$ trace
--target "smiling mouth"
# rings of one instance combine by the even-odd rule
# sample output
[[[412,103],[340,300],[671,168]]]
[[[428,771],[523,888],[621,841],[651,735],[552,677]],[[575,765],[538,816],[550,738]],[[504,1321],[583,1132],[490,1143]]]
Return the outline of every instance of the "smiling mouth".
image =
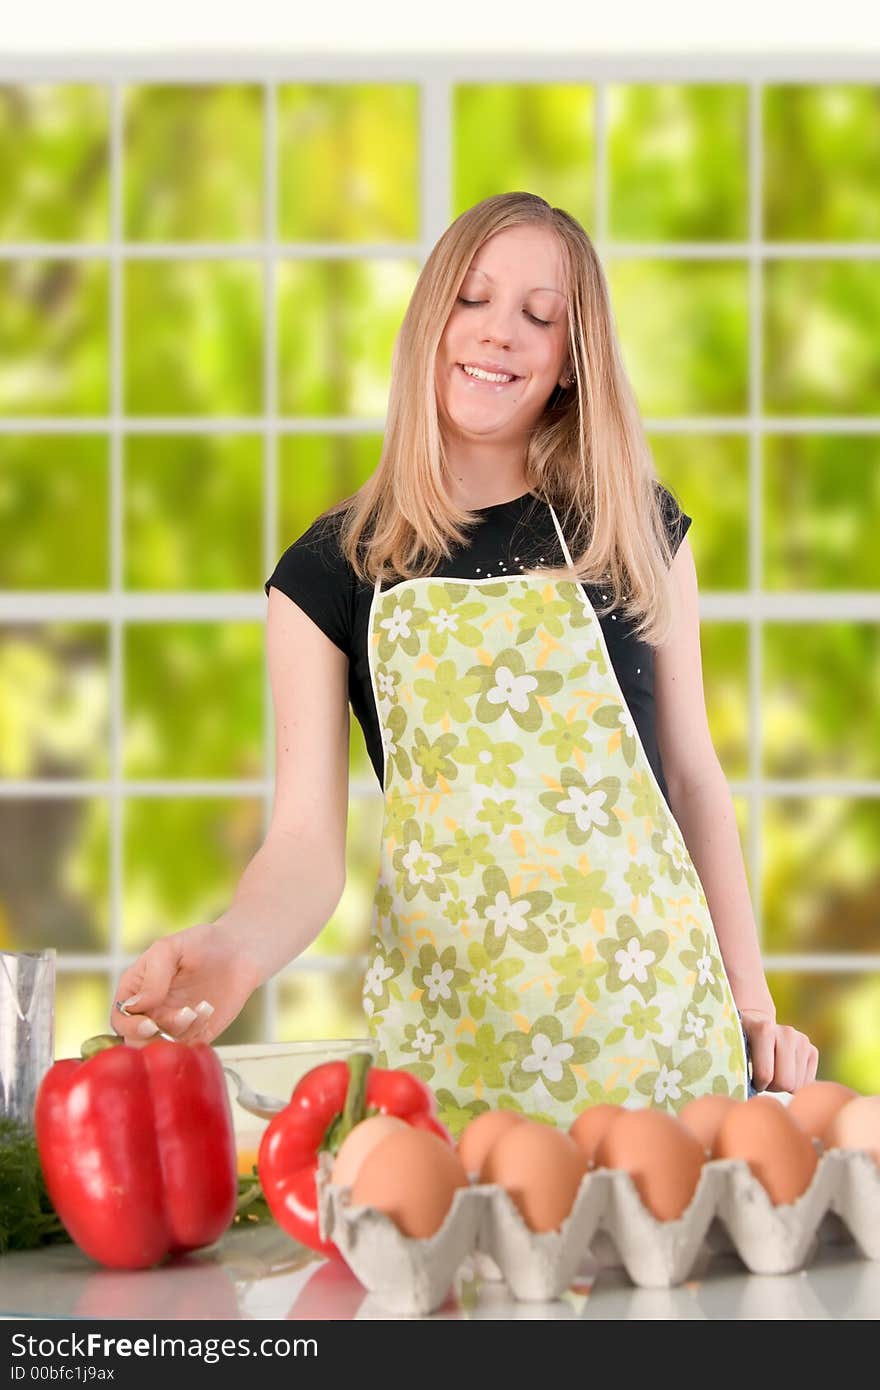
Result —
[[[465,381],[473,388],[488,390],[497,392],[507,390],[523,378],[515,375],[507,382],[488,381],[471,375],[464,370],[463,364],[458,363],[457,367]]]

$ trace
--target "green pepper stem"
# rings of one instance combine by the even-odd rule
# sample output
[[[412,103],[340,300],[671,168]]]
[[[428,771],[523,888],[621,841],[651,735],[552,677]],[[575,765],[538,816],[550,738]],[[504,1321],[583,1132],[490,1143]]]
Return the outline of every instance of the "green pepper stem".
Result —
[[[365,1113],[367,1078],[372,1059],[368,1052],[354,1052],[349,1059],[349,1081],[340,1125],[334,1137],[334,1148],[336,1152],[353,1127],[364,1119]]]
[[[236,1204],[236,1215],[239,1215],[255,1202],[264,1196],[263,1190],[257,1177],[255,1175],[250,1187],[240,1183],[240,1189]]]
[[[102,1035],[96,1035],[83,1041],[80,1049],[82,1059],[87,1059],[99,1052],[124,1043],[123,1038],[116,1034],[106,1034]]]

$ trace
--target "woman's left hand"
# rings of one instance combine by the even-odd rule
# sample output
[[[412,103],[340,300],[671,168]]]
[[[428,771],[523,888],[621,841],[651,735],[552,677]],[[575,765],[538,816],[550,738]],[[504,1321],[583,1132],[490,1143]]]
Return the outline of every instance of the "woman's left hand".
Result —
[[[819,1052],[806,1035],[790,1026],[778,1024],[773,1015],[756,1010],[743,1009],[741,1013],[742,1025],[748,1037],[752,1062],[752,1082],[756,1090],[795,1092],[816,1079]]]

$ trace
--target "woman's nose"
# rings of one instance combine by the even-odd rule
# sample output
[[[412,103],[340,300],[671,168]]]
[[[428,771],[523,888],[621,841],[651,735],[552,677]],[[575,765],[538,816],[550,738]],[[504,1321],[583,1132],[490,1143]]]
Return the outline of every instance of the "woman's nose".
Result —
[[[482,339],[507,346],[514,339],[519,322],[518,316],[519,310],[515,307],[496,302],[485,307],[480,325]]]

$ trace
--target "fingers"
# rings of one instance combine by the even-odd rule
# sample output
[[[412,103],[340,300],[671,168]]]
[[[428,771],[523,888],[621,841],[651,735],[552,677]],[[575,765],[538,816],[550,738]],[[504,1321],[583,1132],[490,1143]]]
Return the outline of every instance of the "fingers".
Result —
[[[181,969],[182,943],[178,934],[154,942],[142,956],[122,975],[111,1012],[111,1027],[127,1041],[137,1045],[146,1043],[159,1036],[190,1042],[200,1041],[215,1008],[209,1000],[197,998],[191,1002],[180,1002],[185,993],[179,973]]]
[[[753,1061],[753,1083],[757,1089],[793,1093],[815,1079],[818,1065],[818,1051],[806,1035],[790,1026],[757,1023],[750,1037]]]
[[[151,1015],[165,1000],[180,965],[180,947],[175,937],[157,939],[143,955],[135,968],[140,967],[141,984],[133,999],[122,999],[128,1009]]]
[[[182,1040],[188,1042],[212,1043],[229,1021],[209,1001],[203,1000],[195,1009],[197,1016],[196,1020],[188,1026],[186,1031],[182,1036]]]
[[[818,1068],[818,1059],[819,1055],[818,1050],[813,1044],[810,1044],[805,1079],[802,1085],[810,1084],[816,1079]]]
[[[774,1077],[776,1066],[775,1025],[771,1020],[751,1022],[747,1029],[752,1062],[752,1083],[758,1092],[768,1089]]]
[[[209,1001],[202,999],[194,1006],[186,1005],[179,1007],[167,1017],[163,1027],[177,1040],[189,1043],[205,1040],[205,1026],[216,1010]]]
[[[178,967],[178,953],[169,938],[155,941],[121,977],[111,1010],[111,1025],[116,1032],[128,1041],[148,1041],[160,1031],[160,1026],[151,1016],[152,1012],[165,998]]]
[[[790,1090],[795,1091],[815,1081],[818,1065],[818,1050],[804,1034],[797,1034],[798,1043],[796,1047],[795,1066],[795,1080]]]
[[[115,1029],[129,1041],[142,1045],[157,1037],[189,1043],[206,1041],[206,1026],[216,1011],[208,1000],[201,1000],[195,1008],[185,1005],[172,1010],[164,1009],[155,1010],[153,1016],[132,1014],[121,1001],[114,1006],[118,1017],[125,1021]]]

